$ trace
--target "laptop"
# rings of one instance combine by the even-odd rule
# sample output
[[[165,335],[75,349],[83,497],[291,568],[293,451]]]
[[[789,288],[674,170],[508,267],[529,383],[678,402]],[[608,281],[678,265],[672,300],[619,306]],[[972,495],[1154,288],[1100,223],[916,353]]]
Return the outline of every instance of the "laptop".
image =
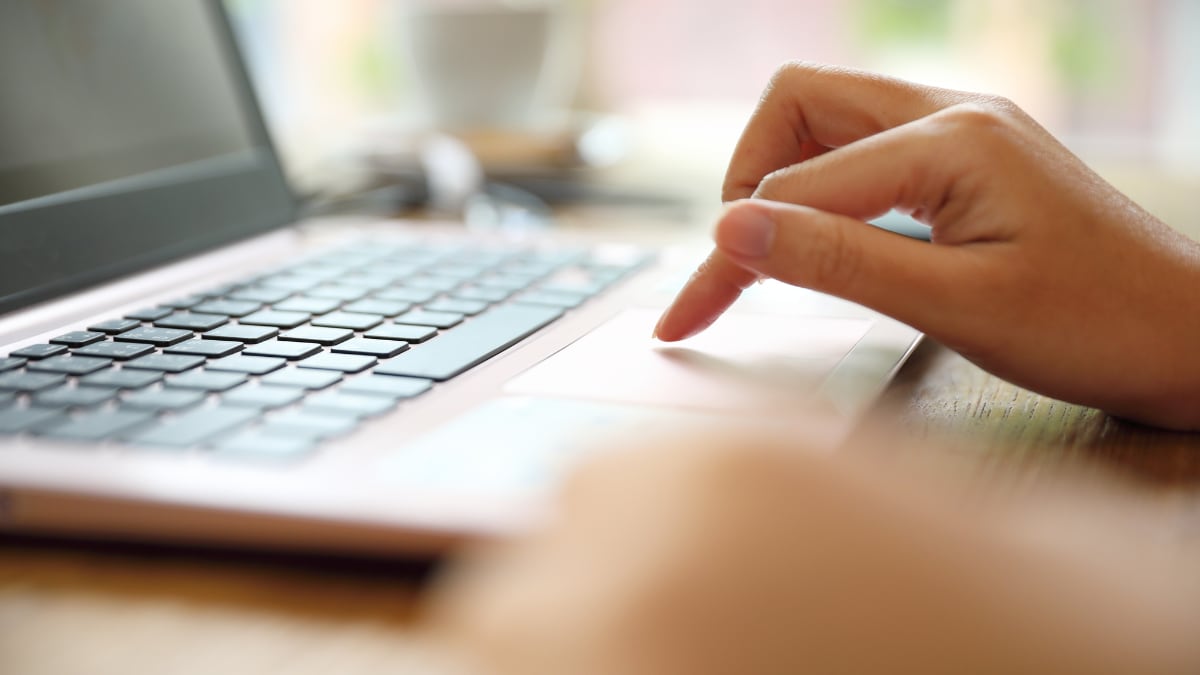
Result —
[[[75,2],[13,0],[0,7],[0,486],[0,533],[377,556],[436,554],[466,539],[519,531],[546,515],[556,486],[583,457],[667,430],[729,425],[802,425],[798,410],[815,410],[834,428],[845,429],[871,403],[920,338],[917,331],[854,305],[781,284],[763,283],[706,333],[673,346],[649,338],[656,319],[698,260],[696,245],[658,250],[556,234],[518,239],[403,221],[301,222],[220,4],[206,0]]]

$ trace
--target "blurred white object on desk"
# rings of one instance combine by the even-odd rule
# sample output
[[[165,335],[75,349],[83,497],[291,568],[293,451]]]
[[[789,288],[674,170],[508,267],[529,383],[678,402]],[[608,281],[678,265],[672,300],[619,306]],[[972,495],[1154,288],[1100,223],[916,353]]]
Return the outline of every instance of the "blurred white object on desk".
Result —
[[[401,14],[401,44],[406,47],[411,68],[432,128],[447,131],[542,130],[560,126],[578,85],[581,59],[577,40],[571,40],[570,4],[556,0],[529,0],[525,2],[503,2],[492,0],[423,0],[407,3]]]

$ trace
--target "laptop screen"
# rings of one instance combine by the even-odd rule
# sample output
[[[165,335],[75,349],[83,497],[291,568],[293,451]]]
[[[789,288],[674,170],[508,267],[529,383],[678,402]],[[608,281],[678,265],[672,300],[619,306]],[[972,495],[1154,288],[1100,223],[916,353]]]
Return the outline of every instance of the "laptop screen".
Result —
[[[254,104],[219,4],[204,0],[7,0],[0,4],[0,311],[276,227],[290,218],[293,206]]]

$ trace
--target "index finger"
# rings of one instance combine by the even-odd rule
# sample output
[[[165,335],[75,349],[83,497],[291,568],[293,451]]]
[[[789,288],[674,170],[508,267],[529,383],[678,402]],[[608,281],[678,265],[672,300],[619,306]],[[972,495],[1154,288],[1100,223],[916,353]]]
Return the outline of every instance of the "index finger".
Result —
[[[952,105],[972,99],[972,94],[921,85],[853,69],[793,62],[781,67],[773,77],[734,150],[724,181],[722,199],[726,202],[752,197],[762,178],[773,172],[858,140],[921,118]]]

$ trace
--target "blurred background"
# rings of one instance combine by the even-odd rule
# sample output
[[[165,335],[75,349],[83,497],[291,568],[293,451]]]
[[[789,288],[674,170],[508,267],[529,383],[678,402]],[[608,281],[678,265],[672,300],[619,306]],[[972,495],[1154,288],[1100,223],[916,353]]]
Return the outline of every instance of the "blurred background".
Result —
[[[522,185],[550,201],[602,197],[718,202],[721,175],[729,153],[764,84],[778,65],[790,58],[857,66],[921,82],[1000,94],[1015,100],[1090,162],[1131,182],[1193,181],[1200,171],[1200,2],[1190,0],[537,0],[506,2],[494,0],[229,0],[269,120],[293,177],[308,193],[328,194],[427,170],[430,132],[440,130],[463,142],[489,178]]]

